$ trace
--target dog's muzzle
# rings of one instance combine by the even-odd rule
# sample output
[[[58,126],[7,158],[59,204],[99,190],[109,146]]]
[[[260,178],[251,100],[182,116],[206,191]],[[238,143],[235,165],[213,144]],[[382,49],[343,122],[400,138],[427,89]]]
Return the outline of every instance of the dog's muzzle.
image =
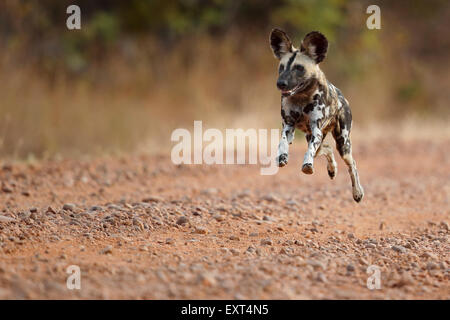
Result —
[[[292,89],[290,90],[285,90],[278,85],[278,80],[277,83],[277,87],[280,89],[283,96],[291,96],[295,94],[300,91],[304,87],[305,83],[306,82],[302,82],[300,83]]]

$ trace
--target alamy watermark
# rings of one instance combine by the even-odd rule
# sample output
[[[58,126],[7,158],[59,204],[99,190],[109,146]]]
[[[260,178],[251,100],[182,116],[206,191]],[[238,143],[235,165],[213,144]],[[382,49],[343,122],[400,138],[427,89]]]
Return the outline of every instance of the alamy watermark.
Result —
[[[81,10],[79,6],[77,5],[71,5],[67,7],[66,12],[66,13],[71,15],[66,19],[66,25],[69,30],[72,30],[77,29],[77,30],[81,29]]]
[[[367,28],[371,30],[376,29],[381,29],[381,10],[379,6],[377,5],[369,5],[367,8],[366,13],[371,15],[367,18],[366,23]]]
[[[81,271],[79,266],[75,265],[71,265],[67,267],[66,271],[69,275],[66,281],[66,285],[67,289],[72,290],[77,289],[75,290],[80,290],[81,288]]]
[[[381,289],[381,272],[380,268],[376,265],[369,265],[366,271],[368,275],[369,273],[370,275],[367,280],[366,284],[368,289],[371,290],[377,289],[377,290]]]
[[[193,136],[189,130],[183,128],[179,128],[173,131],[171,137],[171,142],[178,142],[173,147],[171,153],[171,159],[174,164],[225,164],[229,165],[234,164],[250,164],[254,165],[259,163],[261,166],[260,171],[261,175],[275,175],[278,171],[278,166],[276,162],[276,156],[280,133],[279,129],[240,129],[225,129],[225,133],[218,129],[212,128],[203,131],[203,125],[202,121],[194,121]]]

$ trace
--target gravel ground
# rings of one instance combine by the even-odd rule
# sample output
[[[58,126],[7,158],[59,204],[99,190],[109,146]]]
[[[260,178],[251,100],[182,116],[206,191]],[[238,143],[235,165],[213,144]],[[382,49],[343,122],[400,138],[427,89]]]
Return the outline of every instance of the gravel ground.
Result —
[[[303,175],[300,170],[304,149],[302,144],[295,145],[289,164],[274,176],[260,176],[258,166],[174,166],[167,156],[130,156],[119,158],[103,158],[80,161],[69,160],[31,164],[3,164],[0,170],[0,299],[123,299],[450,299],[449,241],[450,185],[450,142],[376,140],[369,144],[355,143],[354,152],[366,196],[359,205],[352,200],[350,182],[343,161],[338,161],[340,171],[334,181],[328,180],[325,159],[317,159],[313,176]],[[67,268],[75,264],[81,269],[81,290],[70,290],[66,288]],[[379,266],[381,289],[367,289],[367,268],[372,265]]]

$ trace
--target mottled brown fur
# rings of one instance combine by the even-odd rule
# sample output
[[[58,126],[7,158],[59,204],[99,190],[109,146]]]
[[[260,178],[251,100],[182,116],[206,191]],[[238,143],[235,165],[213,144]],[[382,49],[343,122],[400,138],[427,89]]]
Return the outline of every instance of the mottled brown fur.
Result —
[[[347,101],[339,90],[327,80],[324,74],[319,67],[319,63],[327,56],[328,42],[323,34],[315,31],[308,34],[302,42],[300,50],[295,48],[286,34],[282,30],[274,29],[270,37],[270,43],[275,57],[280,60],[279,73],[277,84],[282,93],[281,102],[281,113],[283,124],[283,129],[278,151],[278,162],[281,167],[286,165],[288,161],[288,149],[294,138],[295,127],[302,130],[308,143],[308,148],[303,162],[302,171],[308,174],[313,174],[313,159],[320,154],[325,155],[328,161],[328,172],[331,178],[335,178],[337,167],[331,148],[323,143],[325,136],[331,131],[336,143],[336,147],[340,155],[348,166],[353,188],[353,197],[358,203],[362,199],[364,192],[360,184],[355,162],[352,157],[350,134],[352,119],[351,111]]]

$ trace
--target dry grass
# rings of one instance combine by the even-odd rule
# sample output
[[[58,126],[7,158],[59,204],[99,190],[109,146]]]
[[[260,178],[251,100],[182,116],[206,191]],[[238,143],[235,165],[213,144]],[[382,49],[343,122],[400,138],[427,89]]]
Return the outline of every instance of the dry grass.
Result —
[[[276,128],[280,127],[279,112],[279,94],[274,86],[277,66],[268,46],[266,38],[262,36],[236,41],[236,36],[231,33],[219,41],[210,37],[185,39],[172,48],[157,47],[149,40],[121,46],[118,54],[113,54],[104,61],[89,68],[86,73],[77,75],[57,74],[50,80],[32,65],[18,63],[5,51],[0,59],[0,81],[2,85],[0,89],[0,156],[7,159],[46,158],[60,155],[74,157],[90,154],[133,151],[137,148],[150,152],[159,152],[170,148],[170,134],[175,128],[184,127],[191,128],[194,120],[203,120],[205,127],[230,128]],[[343,90],[351,104],[358,131],[373,126],[373,119],[383,119],[383,124],[391,123],[393,119],[404,118],[392,92],[392,64],[384,64],[374,72],[355,81],[339,78],[334,82],[335,69],[325,63],[323,67],[334,83]],[[391,108],[396,116],[390,119]]]

